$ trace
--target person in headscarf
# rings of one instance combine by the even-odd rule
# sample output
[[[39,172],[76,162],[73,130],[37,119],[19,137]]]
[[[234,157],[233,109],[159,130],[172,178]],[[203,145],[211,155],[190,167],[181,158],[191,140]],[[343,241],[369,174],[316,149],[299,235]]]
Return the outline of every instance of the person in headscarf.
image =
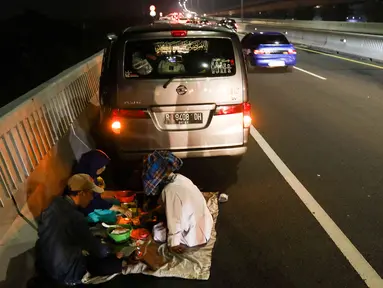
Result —
[[[100,176],[105,170],[110,161],[109,156],[104,152],[100,150],[95,149],[90,151],[83,154],[77,164],[74,168],[72,174],[88,174],[92,178],[96,185],[97,185],[103,189],[105,188],[105,182]],[[111,210],[116,212],[120,212],[128,217],[132,217],[132,214],[130,210],[124,209],[119,205],[115,205],[109,201],[106,201],[101,195],[105,193],[95,193],[93,199],[87,207],[81,209],[85,216],[91,213],[96,209]]]
[[[166,225],[168,230],[167,243],[170,250],[175,253],[183,253],[189,247],[198,247],[204,245],[210,240],[213,223],[213,218],[207,206],[206,201],[203,195],[196,185],[188,178],[180,174],[174,173],[181,168],[183,162],[173,154],[167,151],[156,151],[144,158],[143,169],[143,181],[144,191],[146,195],[160,195],[159,202],[165,211],[166,215]]]

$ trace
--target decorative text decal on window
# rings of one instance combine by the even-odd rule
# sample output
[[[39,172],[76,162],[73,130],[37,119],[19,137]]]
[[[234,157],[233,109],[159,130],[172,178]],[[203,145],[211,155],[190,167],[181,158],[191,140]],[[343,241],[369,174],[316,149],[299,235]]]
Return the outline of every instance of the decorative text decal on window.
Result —
[[[155,45],[155,51],[157,55],[166,54],[170,54],[178,52],[179,53],[188,53],[191,51],[202,51],[207,52],[208,50],[208,41],[206,40],[181,40],[179,41],[174,41],[168,42],[170,41],[156,42]]]
[[[214,58],[211,63],[211,68],[212,74],[231,74],[232,72],[231,60],[230,59],[226,59]]]

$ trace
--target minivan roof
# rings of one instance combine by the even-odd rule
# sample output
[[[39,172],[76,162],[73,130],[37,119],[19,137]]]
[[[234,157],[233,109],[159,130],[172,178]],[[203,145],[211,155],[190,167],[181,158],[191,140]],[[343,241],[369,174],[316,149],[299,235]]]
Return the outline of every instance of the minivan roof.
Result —
[[[235,33],[225,28],[217,26],[216,27],[212,26],[202,26],[194,24],[195,25],[191,24],[169,23],[157,23],[148,25],[140,26],[136,26],[130,27],[126,29],[123,31],[123,35],[133,33],[159,32],[164,31],[181,30],[196,31],[217,32],[221,32],[229,34],[235,34]]]

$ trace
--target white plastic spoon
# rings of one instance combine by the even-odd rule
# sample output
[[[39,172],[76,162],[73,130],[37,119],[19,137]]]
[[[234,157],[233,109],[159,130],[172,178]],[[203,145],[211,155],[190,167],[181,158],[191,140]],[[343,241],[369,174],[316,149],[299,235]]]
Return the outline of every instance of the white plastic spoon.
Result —
[[[104,222],[102,224],[103,227],[108,228],[117,228],[122,226],[116,225],[109,225]]]

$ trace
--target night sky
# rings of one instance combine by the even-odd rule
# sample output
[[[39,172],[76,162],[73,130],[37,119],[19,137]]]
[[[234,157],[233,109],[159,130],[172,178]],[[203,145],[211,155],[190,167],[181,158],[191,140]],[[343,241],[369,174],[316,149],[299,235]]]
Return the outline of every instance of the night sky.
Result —
[[[14,0],[12,1],[2,1],[0,12],[1,19],[9,18],[27,9],[36,10],[55,18],[76,19],[80,19],[85,16],[90,17],[110,17],[116,15],[136,15],[147,11],[149,6],[153,4],[157,6],[157,12],[161,11],[165,13],[179,11],[178,0],[68,0],[62,1],[50,0]],[[240,0],[199,0],[202,11],[198,12],[206,12],[211,10],[213,1],[217,10],[227,8],[231,6],[239,4]],[[198,0],[187,0],[190,2],[193,1],[195,7]],[[255,2],[255,0],[245,0],[245,2]]]

